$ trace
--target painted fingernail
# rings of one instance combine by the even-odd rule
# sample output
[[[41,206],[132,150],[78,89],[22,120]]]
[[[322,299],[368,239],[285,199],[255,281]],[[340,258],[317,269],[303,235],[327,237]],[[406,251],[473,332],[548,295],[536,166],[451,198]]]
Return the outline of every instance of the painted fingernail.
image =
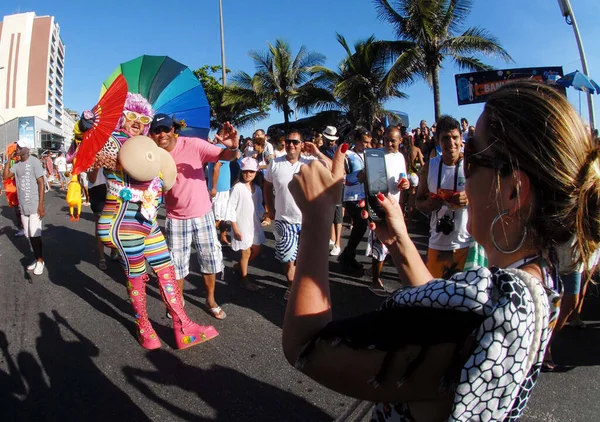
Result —
[[[349,147],[350,146],[346,143],[343,143],[340,148],[341,153],[346,153]]]
[[[375,223],[369,223],[369,227],[371,230],[375,230],[376,226]]]
[[[385,199],[385,197],[380,191],[377,195],[377,197],[379,201],[384,201]]]

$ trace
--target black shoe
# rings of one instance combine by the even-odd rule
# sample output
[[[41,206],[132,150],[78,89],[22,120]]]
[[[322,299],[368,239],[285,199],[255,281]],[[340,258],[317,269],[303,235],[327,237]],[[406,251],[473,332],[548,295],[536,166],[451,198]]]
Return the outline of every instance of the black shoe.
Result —
[[[348,269],[358,271],[362,271],[364,267],[363,266],[362,264],[357,261],[355,257],[349,257],[349,256],[342,253],[338,258],[338,262],[346,269]]]

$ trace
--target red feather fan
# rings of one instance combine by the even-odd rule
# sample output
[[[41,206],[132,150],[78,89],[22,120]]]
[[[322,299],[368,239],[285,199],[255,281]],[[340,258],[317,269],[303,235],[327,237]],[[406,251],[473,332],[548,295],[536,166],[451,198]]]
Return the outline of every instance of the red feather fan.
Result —
[[[114,131],[123,112],[128,90],[127,83],[123,75],[119,75],[111,85],[91,112],[94,114],[94,122],[92,128],[86,132],[77,152],[74,167],[73,174],[78,174],[87,170],[94,162],[96,156]]]

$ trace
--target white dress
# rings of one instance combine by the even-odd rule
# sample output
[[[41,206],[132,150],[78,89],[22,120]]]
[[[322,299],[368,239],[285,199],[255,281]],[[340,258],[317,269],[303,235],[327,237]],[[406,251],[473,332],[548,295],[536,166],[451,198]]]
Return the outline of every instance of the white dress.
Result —
[[[232,239],[231,246],[234,251],[249,249],[252,245],[261,245],[266,241],[265,237],[264,230],[261,224],[261,218],[265,211],[262,204],[263,198],[262,191],[259,186],[254,185],[254,194],[249,190],[244,183],[235,183],[231,191],[227,208],[226,219],[228,221],[237,223],[239,229],[242,235],[242,241],[236,240],[232,231],[231,236]]]

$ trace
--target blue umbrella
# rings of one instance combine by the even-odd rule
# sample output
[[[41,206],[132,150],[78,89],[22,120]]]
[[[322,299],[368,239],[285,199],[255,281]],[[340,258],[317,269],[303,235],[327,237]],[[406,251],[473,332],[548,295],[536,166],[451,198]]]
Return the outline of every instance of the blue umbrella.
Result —
[[[588,92],[592,94],[600,94],[600,86],[594,81],[584,74],[576,70],[573,72],[566,75],[558,80],[556,84],[566,87],[572,87],[579,91]]]

